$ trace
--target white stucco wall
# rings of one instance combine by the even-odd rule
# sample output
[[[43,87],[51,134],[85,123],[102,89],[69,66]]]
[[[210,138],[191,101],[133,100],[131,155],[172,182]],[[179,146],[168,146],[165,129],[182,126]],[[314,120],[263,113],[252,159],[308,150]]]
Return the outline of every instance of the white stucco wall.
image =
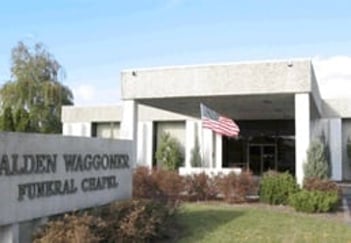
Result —
[[[103,122],[118,122],[122,121],[123,111],[123,104],[119,105],[113,106],[89,107],[64,106],[62,106],[62,117],[61,119],[64,124],[73,123],[88,123],[94,122],[98,123]],[[192,117],[186,116],[176,113],[143,105],[141,104],[137,104],[137,109],[138,121],[177,121],[181,120],[192,119]]]
[[[110,138],[117,139],[119,138],[120,128],[120,122],[98,122],[100,123],[91,124],[93,125],[92,130],[96,129],[96,137],[105,138]],[[94,132],[93,130],[92,133]]]
[[[117,121],[121,121],[123,109],[122,110],[122,105],[114,106],[93,106],[89,107],[67,106],[62,106],[62,114],[61,118],[63,123],[96,122]]]
[[[335,98],[333,99],[324,99],[323,102],[323,115],[324,117],[333,118],[351,118],[351,99],[349,98]]]
[[[63,124],[63,135],[75,136],[90,137],[91,137],[92,125],[90,122],[68,122]]]
[[[269,94],[282,93],[311,92],[311,62],[308,60],[294,60],[292,61],[269,61],[242,63],[234,63],[168,67],[144,69],[128,70],[122,71],[122,99],[141,99],[152,98],[206,96],[221,95]]]

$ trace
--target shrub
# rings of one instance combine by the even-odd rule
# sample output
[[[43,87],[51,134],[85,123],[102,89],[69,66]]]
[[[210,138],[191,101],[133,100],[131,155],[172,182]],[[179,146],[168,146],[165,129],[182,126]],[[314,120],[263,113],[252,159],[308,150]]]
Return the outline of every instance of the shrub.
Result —
[[[99,231],[106,225],[100,218],[96,217],[90,216],[86,214],[80,215],[73,214],[69,215],[67,214],[55,220],[49,222],[40,229],[33,237],[33,242],[36,243],[68,243],[66,242],[75,243],[91,243],[100,242]]]
[[[309,178],[305,178],[303,184],[303,188],[309,191],[313,191],[332,192],[338,192],[339,194],[340,189],[336,182],[334,182],[330,180],[317,178],[318,177],[311,177]]]
[[[170,204],[149,200],[133,200],[125,202],[109,204],[109,206],[104,209],[102,214],[107,226],[103,233],[107,242],[149,242],[156,239],[167,237],[170,228],[174,221],[173,221],[177,208],[174,204]]]
[[[335,194],[339,197],[338,198],[339,203],[342,197],[342,191],[340,187],[338,186],[336,182],[326,179],[321,179],[314,177],[312,178],[306,178],[304,179],[303,188],[307,190],[308,191],[315,191],[326,192],[337,193]]]
[[[290,195],[298,191],[298,186],[295,180],[292,175],[287,172],[283,173],[279,173],[271,171],[265,173],[260,183],[260,191],[259,189],[260,200],[267,203],[276,205],[277,204],[287,204],[289,196]]]
[[[140,166],[135,169],[133,176],[133,198],[146,199],[150,199],[162,201],[178,200],[180,194],[183,190],[183,177],[179,176],[177,172],[173,171],[169,171],[161,169],[157,169],[151,170],[149,168]]]
[[[290,205],[295,208],[296,211],[299,211],[311,213],[328,212],[334,210],[339,200],[337,192],[310,191],[304,189],[294,194],[290,195],[289,202]]]
[[[149,200],[128,200],[130,201],[117,202],[101,207],[84,211],[81,215],[75,214],[62,217],[58,217],[54,220],[41,227],[40,231],[34,235],[34,243],[86,243],[109,242],[151,242],[155,240],[167,237],[174,222],[174,217],[177,211],[178,204]]]
[[[224,198],[225,201],[229,203],[242,202],[243,202],[247,201],[246,197],[250,192],[254,191],[255,185],[255,183],[252,176],[252,173],[248,171],[243,171],[243,172],[238,175],[237,175],[233,172],[227,175],[224,175],[218,179],[219,183],[218,184],[219,192],[223,194]]]
[[[328,159],[327,149],[325,145],[321,142],[319,141],[312,141],[307,151],[307,160],[304,165],[304,171],[305,177],[316,177],[318,178],[325,179],[330,177],[330,169],[331,171],[330,165]]]
[[[186,176],[185,181],[185,191],[186,191],[188,195],[188,199],[192,200],[193,199],[200,201],[212,199],[216,198],[218,192],[217,189],[215,176],[214,178],[210,178],[205,172],[202,172],[202,173]]]
[[[178,200],[180,197],[181,192],[183,192],[184,188],[183,177],[179,175],[176,171],[170,171],[166,170],[158,169],[157,170],[153,170],[152,175],[153,180],[157,183],[158,187],[158,188],[166,201],[173,200]]]
[[[141,166],[140,166],[135,169],[135,170],[133,174],[133,198],[143,199],[158,199],[166,197],[163,193],[154,177],[152,176],[152,172],[149,168]]]
[[[162,133],[161,136],[159,145],[156,152],[156,156],[155,156],[157,160],[159,165],[161,165],[162,168],[170,170],[176,170],[181,166],[183,158],[181,153],[180,148],[179,142],[168,133]]]

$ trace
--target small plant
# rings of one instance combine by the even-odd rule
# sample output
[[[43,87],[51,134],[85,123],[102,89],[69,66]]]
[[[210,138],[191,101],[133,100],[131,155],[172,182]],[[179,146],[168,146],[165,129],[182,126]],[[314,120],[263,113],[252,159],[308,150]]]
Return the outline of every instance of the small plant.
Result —
[[[198,201],[202,201],[216,198],[218,192],[217,190],[216,183],[216,179],[214,178],[209,177],[205,172],[202,172],[202,173],[190,175],[185,178],[185,191],[187,192],[189,199],[190,200],[194,199]]]
[[[158,183],[153,175],[153,171],[151,170],[147,167],[140,166],[135,169],[135,170],[133,174],[133,198],[138,199],[153,199],[158,200],[165,197],[164,193],[162,191],[159,187]]]
[[[152,199],[158,201],[164,201],[166,202],[171,201],[175,201],[180,199],[180,193],[184,190],[183,179],[177,172],[160,169],[155,169],[151,170],[146,167],[139,166],[135,170],[133,174],[133,199]]]
[[[166,197],[166,201],[175,201],[180,199],[180,195],[184,190],[184,188],[183,177],[179,175],[176,171],[171,171],[160,169],[156,169],[158,170],[153,170],[152,174],[153,180],[157,183],[158,187],[158,188],[162,193],[162,195]]]
[[[295,208],[296,211],[300,211],[309,213],[313,213],[328,212],[334,210],[339,201],[338,192],[310,191],[304,189],[294,194],[290,195],[289,202],[290,205]]]
[[[158,162],[158,164],[160,164],[162,168],[170,170],[176,170],[182,165],[183,161],[182,154],[181,154],[179,142],[168,133],[163,133],[161,134],[160,143],[156,152],[156,158]]]
[[[174,216],[177,214],[178,204],[174,203],[167,203],[159,201],[149,200],[144,199],[142,200],[130,200],[122,202],[117,202],[97,208],[87,210],[71,215],[60,216],[41,227],[38,233],[34,234],[33,243],[88,243],[111,242],[124,242],[128,243],[145,242],[153,242],[159,239],[163,239],[169,236],[169,231],[172,227],[174,223]]]
[[[105,230],[103,233],[107,242],[151,242],[157,239],[166,237],[169,230],[173,222],[173,217],[177,211],[175,204],[171,204],[150,200],[131,200],[129,201],[113,203],[106,207],[103,213],[103,218],[106,222]]]
[[[219,181],[218,185],[219,191],[224,196],[224,200],[229,203],[235,203],[246,202],[247,200],[246,196],[251,192],[254,191],[255,185],[255,183],[252,176],[252,173],[248,171],[243,171],[238,175],[233,172],[227,175],[224,175],[218,179]]]
[[[340,192],[340,189],[336,182],[326,179],[322,179],[315,177],[311,177],[309,178],[305,178],[303,184],[303,188],[309,191],[313,191],[332,192]]]
[[[305,177],[316,177],[322,179],[326,179],[330,177],[330,172],[331,170],[330,165],[328,160],[327,149],[325,145],[321,142],[317,140],[316,141],[312,141],[308,149],[307,154],[307,160],[304,165],[304,173]]]
[[[33,237],[33,243],[64,243],[68,242],[75,243],[96,243],[100,242],[99,231],[103,229],[106,225],[100,218],[89,215],[85,213],[82,215],[78,215],[74,214],[70,215],[67,214],[62,217],[55,220],[49,222],[40,229]]]
[[[287,172],[283,173],[273,172],[275,171],[270,171],[265,173],[260,183],[260,191],[259,189],[260,200],[267,203],[276,205],[279,204],[287,204],[289,196],[299,190],[299,188],[295,180],[292,175]]]

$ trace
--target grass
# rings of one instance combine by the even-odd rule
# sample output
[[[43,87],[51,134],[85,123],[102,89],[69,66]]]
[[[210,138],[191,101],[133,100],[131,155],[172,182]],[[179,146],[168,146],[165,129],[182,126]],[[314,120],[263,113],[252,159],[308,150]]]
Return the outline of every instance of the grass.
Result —
[[[205,243],[246,242],[306,242],[310,243],[315,242],[336,242],[340,243],[345,242],[351,242],[351,226],[347,224],[305,214],[292,212],[281,212],[267,208],[234,206],[223,204],[213,204],[189,203],[183,205],[179,218],[179,223],[182,230],[176,242],[207,242]]]

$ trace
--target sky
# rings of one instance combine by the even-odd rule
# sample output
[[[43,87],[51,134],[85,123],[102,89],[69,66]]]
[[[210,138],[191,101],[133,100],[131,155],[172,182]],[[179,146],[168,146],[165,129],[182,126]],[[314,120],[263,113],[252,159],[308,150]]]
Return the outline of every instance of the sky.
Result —
[[[312,59],[323,96],[332,98],[335,94],[351,98],[351,1],[307,0],[284,1],[280,0],[245,0],[241,1],[205,0],[60,0],[53,1],[40,0],[1,0],[0,13],[0,85],[11,78],[11,50],[20,40],[29,46],[41,41],[46,48],[64,68],[67,77],[61,81],[73,91],[75,98],[75,104],[81,106],[115,104],[120,103],[120,72],[124,69],[177,65],[216,63],[258,60],[305,58]]]

